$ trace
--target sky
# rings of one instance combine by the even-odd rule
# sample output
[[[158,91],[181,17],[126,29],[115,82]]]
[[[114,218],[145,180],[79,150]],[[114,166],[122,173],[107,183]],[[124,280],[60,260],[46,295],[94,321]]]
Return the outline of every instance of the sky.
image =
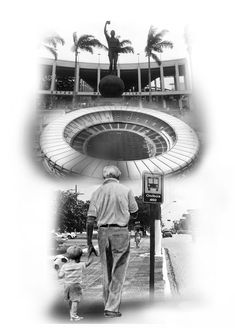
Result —
[[[76,9],[71,15],[71,20],[66,21],[66,24],[60,24],[60,17],[52,17],[50,27],[45,26],[40,35],[38,48],[39,56],[46,57],[51,57],[51,53],[40,46],[40,41],[42,41],[44,36],[50,35],[51,33],[56,32],[65,40],[65,46],[58,46],[58,59],[73,60],[74,56],[71,50],[73,43],[72,34],[76,31],[79,36],[85,34],[91,34],[98,38],[102,43],[106,44],[106,40],[103,32],[105,21],[110,20],[111,24],[107,26],[109,33],[113,28],[121,38],[131,40],[135,53],[126,55],[120,54],[119,61],[124,63],[133,62],[137,62],[138,58],[137,53],[139,53],[139,59],[141,63],[147,60],[145,56],[144,50],[147,39],[147,35],[150,27],[152,25],[159,30],[167,29],[168,33],[165,35],[164,39],[172,41],[174,45],[174,49],[166,49],[160,58],[164,60],[183,57],[187,56],[187,53],[184,38],[184,30],[188,22],[176,19],[175,15],[172,16],[168,14],[168,18],[166,20],[163,14],[159,16],[157,2],[151,0],[147,2],[150,8],[152,6],[150,11],[144,8],[137,2],[128,2],[120,1],[116,2],[114,6],[108,1],[92,2],[92,7],[87,9],[87,3],[79,1],[79,5],[77,5],[77,11],[78,15],[76,15]],[[100,53],[100,61],[104,63],[108,61],[107,52],[95,49],[93,55],[83,51],[79,56],[79,61],[98,62],[98,53]],[[87,13],[88,9],[91,13],[87,15],[82,15],[83,11]]]

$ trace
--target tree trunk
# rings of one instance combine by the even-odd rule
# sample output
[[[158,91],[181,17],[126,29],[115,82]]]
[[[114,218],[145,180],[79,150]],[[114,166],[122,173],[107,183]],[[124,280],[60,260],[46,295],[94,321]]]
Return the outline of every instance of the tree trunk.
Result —
[[[148,54],[148,74],[149,88],[149,102],[151,99],[151,95],[152,97],[151,90],[151,66],[150,61],[150,57]]]
[[[50,90],[51,94],[50,99],[50,108],[54,107],[53,106],[53,91],[57,88],[55,87],[56,81],[56,59],[54,59],[52,67],[52,72],[51,83]]]
[[[51,84],[50,89],[51,93],[55,90],[56,74],[56,59],[54,59],[52,67],[52,73]]]
[[[78,53],[79,52],[75,51],[75,73],[74,78],[75,76],[74,85],[73,94],[72,105],[72,109],[76,108],[75,107],[76,97],[76,90],[78,77],[77,76],[77,61]]]

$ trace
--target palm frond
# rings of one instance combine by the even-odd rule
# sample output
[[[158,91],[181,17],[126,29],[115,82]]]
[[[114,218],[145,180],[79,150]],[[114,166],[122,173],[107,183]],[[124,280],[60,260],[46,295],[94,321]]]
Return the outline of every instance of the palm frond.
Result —
[[[54,40],[57,41],[55,42],[61,44],[63,46],[65,43],[64,39],[57,34],[57,35],[54,36]]]
[[[163,49],[160,45],[156,44],[158,45],[154,45],[151,49],[151,53],[153,51],[160,53],[163,53]]]
[[[156,28],[154,28],[151,24],[148,34],[148,39],[152,37],[150,36],[154,36],[156,33]]]
[[[173,43],[170,41],[165,40],[161,42],[158,44],[161,48],[173,48]]]
[[[46,45],[43,46],[48,50],[48,51],[52,53],[55,59],[56,61],[57,59],[57,50],[53,47]]]
[[[74,33],[73,36],[74,40],[74,44],[71,50],[74,52],[78,50],[79,49],[92,53],[93,53],[93,48],[96,47],[100,48],[107,49],[101,42],[92,35],[87,34],[81,35],[78,39],[76,33]]]
[[[153,53],[153,51],[160,53],[162,53],[164,48],[171,48],[173,47],[173,43],[169,41],[165,40],[162,40],[163,36],[168,32],[166,29],[162,30],[159,32],[157,32],[157,29],[152,26],[151,26],[148,33],[147,42],[145,49],[146,56],[151,56],[155,61],[159,62],[159,59],[155,60],[154,58],[156,55],[157,54],[152,55]]]
[[[127,40],[123,40],[119,41],[120,48],[121,47],[123,47],[127,45],[131,45],[132,43],[130,40],[126,39]]]
[[[65,43],[64,39],[56,33],[52,34],[54,35],[49,36],[44,39],[44,43],[51,45],[54,47],[56,47],[58,43],[59,44],[64,45]]]
[[[161,65],[161,61],[156,54],[152,52],[150,55],[154,61],[155,60],[157,62],[159,66]]]
[[[154,45],[153,44],[152,50],[156,52],[163,53],[163,49],[166,48],[173,48],[173,43],[169,41],[163,41],[158,43]]]
[[[93,48],[91,46],[87,45],[82,45],[84,46],[80,47],[80,49],[88,52],[92,54],[93,54]]]
[[[50,36],[51,37],[48,37],[44,38],[44,43],[52,46],[55,48],[56,47],[56,43],[54,39]]]
[[[74,31],[73,36],[74,45],[76,45],[78,40],[77,35],[76,31],[75,33]]]
[[[163,47],[167,47],[172,48],[174,47],[174,44],[170,41],[164,41],[162,42],[163,46]]]
[[[147,45],[144,50],[146,54],[147,57],[148,55],[151,51],[149,47]]]
[[[156,35],[155,33],[156,29],[155,29],[151,26],[148,34],[146,47],[149,49],[151,49],[153,45],[157,43],[158,41],[159,43],[159,39],[157,37],[156,39]]]
[[[79,38],[77,43],[80,45],[86,43],[91,39],[95,37],[93,35],[83,34],[85,35],[81,35]]]
[[[124,54],[130,53],[134,53],[134,51],[133,47],[129,46],[124,46],[126,47],[121,47],[118,49],[118,53],[126,53]]]
[[[161,38],[164,37],[165,34],[169,32],[167,29],[164,29],[159,32],[155,34]]]
[[[105,44],[104,46],[98,39],[94,38],[91,38],[89,42],[90,46],[101,48],[105,48]]]

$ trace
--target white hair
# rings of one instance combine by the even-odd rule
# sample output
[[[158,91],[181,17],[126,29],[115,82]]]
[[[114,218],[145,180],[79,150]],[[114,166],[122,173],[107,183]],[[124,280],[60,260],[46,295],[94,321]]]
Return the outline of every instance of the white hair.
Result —
[[[107,166],[105,166],[103,170],[103,177],[106,178],[119,178],[120,174],[121,176],[121,172],[118,168],[118,167],[111,165]]]

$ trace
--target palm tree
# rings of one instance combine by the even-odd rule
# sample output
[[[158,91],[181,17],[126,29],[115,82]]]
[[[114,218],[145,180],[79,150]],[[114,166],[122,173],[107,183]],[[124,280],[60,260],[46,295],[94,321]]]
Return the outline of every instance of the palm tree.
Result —
[[[186,26],[184,32],[184,38],[187,49],[187,50],[189,57],[190,66],[191,80],[191,86],[193,82],[193,74],[192,57],[192,34],[190,33],[189,26]]]
[[[51,93],[54,89],[55,82],[56,76],[56,64],[58,57],[57,48],[57,44],[59,44],[64,45],[65,43],[64,39],[61,37],[56,33],[52,34],[54,35],[49,36],[44,39],[44,47],[51,52],[54,57],[54,60],[52,68],[52,74],[51,85],[51,89],[50,87]]]
[[[118,53],[126,54],[129,53],[134,53],[134,51],[133,47],[129,46],[133,43],[130,40],[126,39],[125,40],[121,40],[121,41],[119,40],[119,43]],[[104,44],[103,48],[107,51],[109,50],[108,47],[107,48]],[[119,39],[120,39],[120,36],[115,37],[118,39]]]
[[[131,41],[126,39],[127,40],[122,40],[120,41],[119,39],[119,48],[118,53],[123,53],[125,54],[130,53],[134,53],[134,51],[133,47],[129,46],[132,44]]]
[[[93,54],[93,48],[95,47],[104,48],[104,45],[100,43],[98,39],[94,38],[94,36],[92,35],[85,34],[81,36],[78,39],[76,31],[73,34],[73,41],[74,43],[72,47],[72,52],[76,53],[75,54],[75,79],[73,93],[72,108],[74,108],[75,104],[77,85],[78,87],[78,49],[83,50]]]
[[[164,48],[173,48],[173,43],[169,41],[163,40],[162,39],[164,35],[168,32],[167,30],[163,30],[157,33],[157,29],[152,26],[151,26],[148,33],[147,42],[145,49],[146,56],[148,57],[148,71],[149,91],[149,96],[151,99],[151,71],[150,58],[151,58],[156,61],[159,65],[160,67],[161,63],[161,60],[160,60],[155,52],[160,53],[162,53]]]

